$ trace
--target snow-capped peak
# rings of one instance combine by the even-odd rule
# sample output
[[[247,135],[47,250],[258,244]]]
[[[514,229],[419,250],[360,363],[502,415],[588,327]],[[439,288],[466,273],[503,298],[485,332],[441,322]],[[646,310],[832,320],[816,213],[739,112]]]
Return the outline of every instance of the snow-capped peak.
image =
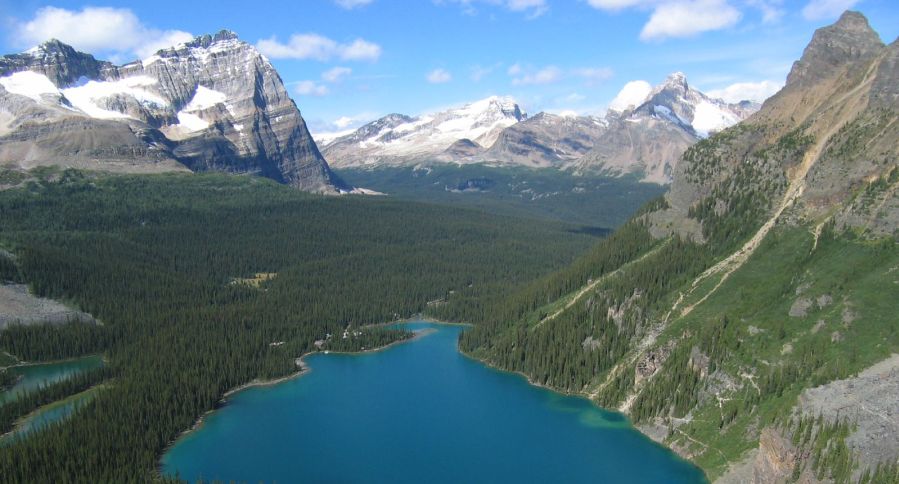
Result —
[[[740,105],[731,105],[719,99],[714,99],[689,86],[686,76],[683,72],[673,72],[660,84],[651,89],[644,99],[626,115],[631,122],[638,122],[642,119],[649,118],[663,119],[682,126],[686,129],[692,130],[698,137],[706,137],[713,133],[724,129],[737,123],[753,112]],[[618,107],[634,99],[645,90],[647,85],[634,83],[628,83],[613,103]],[[611,111],[623,112],[627,109],[615,110],[610,106]],[[639,87],[627,89],[632,84]]]
[[[439,155],[459,140],[467,139],[479,146],[489,146],[493,144],[502,130],[525,119],[527,115],[512,97],[491,96],[464,105],[437,112],[424,114],[414,118],[393,114],[379,119],[362,127],[350,134],[334,139],[326,136],[325,154],[335,166],[377,163],[386,159],[400,159],[423,158]]]

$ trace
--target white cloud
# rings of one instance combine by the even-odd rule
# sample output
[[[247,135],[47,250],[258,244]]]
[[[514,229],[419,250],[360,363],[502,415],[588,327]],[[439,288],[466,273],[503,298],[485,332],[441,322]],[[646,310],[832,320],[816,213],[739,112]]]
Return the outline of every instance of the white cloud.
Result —
[[[511,76],[515,76],[519,75],[522,71],[523,69],[521,65],[517,63],[512,65],[507,69],[507,74]]]
[[[293,34],[286,44],[278,41],[276,37],[259,40],[256,46],[262,53],[272,58],[283,59],[309,59],[321,61],[328,61],[334,58],[345,60],[355,60],[376,61],[380,57],[382,50],[380,46],[360,38],[350,43],[340,43],[327,37],[313,33]]]
[[[313,96],[320,97],[328,94],[329,90],[327,86],[315,82],[310,80],[305,80],[294,83],[294,90],[298,95]]]
[[[322,79],[328,82],[333,83],[340,82],[346,77],[352,74],[352,69],[347,67],[342,67],[338,66],[333,68],[326,71],[321,75]]]
[[[512,84],[517,86],[534,85],[542,85],[554,83],[561,79],[562,73],[560,69],[554,66],[548,66],[535,72],[526,74],[515,78],[512,80]],[[520,67],[517,72],[521,72]]]
[[[726,0],[587,0],[588,4],[595,8],[613,12],[632,8],[642,10],[652,10],[650,17],[641,32],[640,37],[643,41],[671,37],[686,37],[713,30],[718,30],[735,25],[742,17],[742,13]],[[752,6],[762,10],[764,22],[771,22],[778,19],[784,13],[778,7],[782,0],[742,0],[741,4]]]
[[[727,102],[734,103],[746,100],[758,102],[762,102],[777,92],[782,88],[784,83],[767,80],[757,82],[747,82],[735,83],[721,89],[711,90],[705,93],[711,97],[721,99]]]
[[[596,85],[611,78],[614,73],[612,69],[605,67],[600,68],[585,68],[577,69],[574,71],[576,75],[585,79],[587,84],[591,86]]]
[[[36,11],[34,18],[26,22],[17,24],[15,28],[15,38],[25,46],[35,45],[54,38],[71,45],[79,50],[91,52],[111,52],[123,56],[136,54],[141,57],[146,57],[163,48],[193,39],[190,33],[178,30],[163,30],[147,27],[131,10],[124,8],[96,7],[86,7],[79,11],[53,7],[44,7]]]
[[[374,0],[334,0],[334,3],[343,8],[349,10],[370,4]]]
[[[757,9],[762,13],[762,19],[763,23],[769,24],[780,20],[786,13],[782,6],[782,0],[746,0],[746,4]]]
[[[834,18],[840,15],[846,10],[854,6],[858,0],[811,0],[802,10],[802,14],[805,19],[814,21]]]
[[[382,50],[380,46],[374,43],[361,39],[356,39],[349,46],[340,46],[340,57],[345,60],[361,60],[376,61],[380,57]]]
[[[498,63],[490,66],[486,66],[476,65],[471,67],[470,79],[475,82],[478,82],[495,71],[497,69],[501,67],[502,63]]]
[[[359,127],[381,116],[375,112],[363,112],[358,114],[341,116],[335,119],[330,119],[326,120],[322,119],[308,118],[307,123],[317,142],[329,140],[340,135],[348,134]]]
[[[427,74],[426,78],[429,83],[436,84],[440,84],[449,82],[453,79],[451,73],[444,69],[439,68],[432,71]]]
[[[654,3],[652,0],[587,0],[588,4],[593,7],[599,9],[614,11],[632,7],[648,5]]]
[[[685,0],[669,3],[664,3],[655,8],[649,20],[642,30],[640,36],[642,40],[652,40],[673,37],[689,37],[703,32],[722,29],[735,25],[740,19],[742,14],[725,0]]]
[[[647,81],[641,80],[635,80],[627,83],[609,104],[609,109],[614,111],[621,112],[631,108],[636,107],[640,104],[648,97],[652,90],[652,86]]]

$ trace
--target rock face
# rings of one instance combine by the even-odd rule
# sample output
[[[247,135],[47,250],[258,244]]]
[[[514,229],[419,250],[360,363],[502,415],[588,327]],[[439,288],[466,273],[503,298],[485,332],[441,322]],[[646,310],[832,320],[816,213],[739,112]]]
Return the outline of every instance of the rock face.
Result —
[[[787,79],[787,84],[801,86],[815,83],[824,79],[832,74],[832,70],[842,68],[845,64],[872,59],[881,52],[883,45],[878,35],[871,28],[866,18],[858,12],[846,11],[834,25],[818,29],[800,59],[794,63]]]
[[[539,113],[534,116],[507,128],[501,132],[496,141],[482,156],[484,160],[536,167],[564,167],[569,163],[581,157],[592,149],[607,126],[607,122],[601,118],[582,116],[562,116],[546,113]]]
[[[188,168],[197,171],[212,170],[262,175],[311,192],[336,192],[335,179],[310,135],[304,121],[272,64],[252,46],[239,40],[233,32],[223,31],[160,51],[146,59],[121,66],[99,61],[57,41],[50,41],[30,51],[0,58],[0,162],[15,163],[24,168],[48,164],[119,171],[153,171]]]

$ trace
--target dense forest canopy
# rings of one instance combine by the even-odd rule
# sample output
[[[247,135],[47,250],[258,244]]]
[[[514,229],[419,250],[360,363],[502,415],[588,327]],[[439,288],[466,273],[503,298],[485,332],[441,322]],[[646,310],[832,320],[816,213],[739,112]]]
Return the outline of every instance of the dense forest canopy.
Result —
[[[570,226],[489,215],[482,212],[368,197],[324,197],[304,194],[263,179],[217,175],[181,175],[104,177],[67,170],[0,194],[0,247],[15,258],[0,255],[3,280],[27,282],[36,294],[66,301],[96,317],[102,324],[14,327],[0,334],[0,347],[15,356],[32,361],[102,352],[109,361],[105,368],[73,381],[45,388],[3,411],[4,426],[42,403],[102,381],[108,382],[98,396],[63,423],[0,449],[0,476],[15,482],[123,482],[153,477],[161,451],[204,412],[213,408],[227,390],[252,380],[284,376],[296,371],[295,358],[315,349],[314,342],[324,340],[325,349],[356,350],[406,338],[406,332],[365,326],[425,312],[464,321],[489,301],[502,299],[522,285],[569,263],[596,240]],[[348,325],[361,333],[341,338]]]

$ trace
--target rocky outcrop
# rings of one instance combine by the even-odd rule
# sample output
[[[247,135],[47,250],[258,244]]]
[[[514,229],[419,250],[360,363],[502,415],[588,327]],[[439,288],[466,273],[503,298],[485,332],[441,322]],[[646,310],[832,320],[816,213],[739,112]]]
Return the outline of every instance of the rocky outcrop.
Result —
[[[858,12],[846,11],[835,24],[817,30],[804,51],[801,59],[795,62],[787,78],[787,85],[805,86],[817,83],[832,75],[835,69],[839,70],[848,64],[870,60],[879,54],[884,45],[879,37],[871,28],[866,18]]]
[[[182,165],[198,172],[211,170],[262,175],[307,191],[337,193],[337,182],[311,136],[300,113],[271,63],[252,46],[239,40],[233,32],[223,31],[160,51],[146,59],[120,66],[97,60],[55,40],[24,53],[2,58],[0,67],[0,161],[18,163],[21,167],[58,163],[60,159],[68,166],[102,169],[130,161],[137,169],[148,159],[169,169]]]
[[[801,457],[790,441],[778,431],[772,428],[764,428],[761,433],[759,441],[759,448],[753,469],[753,483],[786,483]]]
[[[496,141],[482,156],[483,160],[534,167],[564,167],[569,162],[576,160],[591,150],[606,128],[606,122],[600,118],[584,116],[563,116],[546,113],[539,113],[534,116],[516,124],[502,131]]]

